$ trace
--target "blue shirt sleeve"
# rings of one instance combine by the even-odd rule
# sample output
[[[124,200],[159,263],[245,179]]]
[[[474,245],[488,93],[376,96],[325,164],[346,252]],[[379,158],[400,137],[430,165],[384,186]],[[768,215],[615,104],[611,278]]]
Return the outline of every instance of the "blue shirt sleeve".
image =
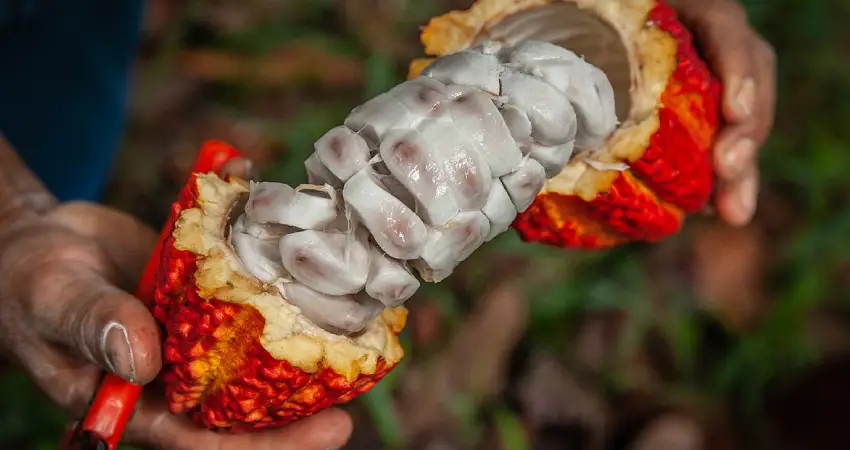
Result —
[[[4,67],[0,74],[0,130],[52,192],[61,200],[99,200],[110,173],[125,128],[128,84],[139,39],[143,16],[143,0],[0,0],[0,59]]]

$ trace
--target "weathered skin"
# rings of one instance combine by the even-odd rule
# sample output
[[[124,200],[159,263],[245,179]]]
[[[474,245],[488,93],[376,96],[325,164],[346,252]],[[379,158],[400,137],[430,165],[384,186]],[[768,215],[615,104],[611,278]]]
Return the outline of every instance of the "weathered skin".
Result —
[[[679,22],[673,9],[658,0],[600,0],[586,3],[586,8],[616,28],[637,30],[628,44],[636,58],[652,56],[641,70],[643,84],[663,87],[656,96],[650,88],[630,93],[641,104],[655,104],[655,114],[629,127],[621,126],[596,158],[603,163],[626,163],[628,171],[588,169],[581,160],[573,160],[561,174],[552,178],[530,207],[519,215],[513,224],[524,240],[541,242],[556,246],[589,249],[609,247],[630,241],[657,241],[678,232],[687,213],[697,212],[706,204],[713,188],[713,177],[710,152],[718,125],[720,86],[694,48],[690,33]],[[477,37],[511,15],[560,2],[556,0],[478,0],[470,10],[452,12],[434,19],[423,29],[421,38],[427,54],[437,56],[460,51],[472,45]],[[416,77],[432,59],[420,59],[411,64],[409,77]]]

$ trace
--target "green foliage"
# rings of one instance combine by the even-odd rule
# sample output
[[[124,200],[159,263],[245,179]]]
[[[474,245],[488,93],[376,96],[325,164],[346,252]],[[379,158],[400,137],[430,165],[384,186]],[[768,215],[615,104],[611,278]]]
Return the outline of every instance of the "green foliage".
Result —
[[[0,410],[0,448],[18,448],[22,445],[28,445],[35,449],[55,448],[62,430],[65,424],[65,416],[60,410],[52,405],[43,393],[38,390],[23,373],[16,371],[10,371],[0,375],[0,394],[3,400]]]
[[[398,450],[403,449],[402,425],[398,419],[392,397],[392,392],[396,386],[398,377],[403,373],[407,361],[403,360],[396,369],[391,372],[379,383],[359,400],[364,402],[369,411],[386,450]],[[402,341],[405,351],[409,353],[409,344],[406,339]]]
[[[499,434],[505,450],[530,450],[531,448],[524,428],[519,419],[512,411],[507,408],[498,408],[494,415],[495,427]]]

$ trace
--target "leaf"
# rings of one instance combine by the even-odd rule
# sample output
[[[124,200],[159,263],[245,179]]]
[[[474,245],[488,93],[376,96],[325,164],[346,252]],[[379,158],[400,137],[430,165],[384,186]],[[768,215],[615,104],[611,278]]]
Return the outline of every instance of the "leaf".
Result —
[[[55,449],[64,430],[65,422],[65,416],[29,379],[23,372],[16,370],[8,370],[0,375],[0,388],[4,406],[0,411],[0,448],[12,448],[13,443],[28,442],[35,446],[48,446]]]
[[[382,53],[374,52],[367,57],[366,64],[365,86],[364,91],[367,98],[372,98],[388,90],[403,80],[397,72],[394,60],[389,56]]]
[[[368,392],[361,397],[361,401],[365,404],[372,418],[382,442],[387,450],[399,450],[404,448],[404,441],[401,432],[403,428],[398,418],[392,396],[398,378],[403,371],[406,361],[402,360],[396,368],[389,373]]]
[[[494,416],[495,427],[499,435],[503,450],[530,450],[531,448],[527,438],[525,429],[517,416],[507,408],[501,407],[495,411]]]

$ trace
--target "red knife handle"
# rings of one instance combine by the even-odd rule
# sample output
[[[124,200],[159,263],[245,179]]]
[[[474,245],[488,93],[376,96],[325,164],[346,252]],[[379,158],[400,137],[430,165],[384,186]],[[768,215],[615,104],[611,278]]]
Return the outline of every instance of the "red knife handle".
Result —
[[[83,420],[64,437],[61,450],[116,450],[142,390],[142,386],[127,381],[108,371],[104,376]],[[238,150],[221,141],[205,141],[202,146],[192,169],[192,173],[206,173],[211,172],[220,173],[225,164],[235,158],[242,156]],[[163,228],[151,257],[146,265],[136,292],[136,297],[146,302],[152,301],[160,259],[161,247],[171,232],[170,223],[176,218],[172,217]]]

